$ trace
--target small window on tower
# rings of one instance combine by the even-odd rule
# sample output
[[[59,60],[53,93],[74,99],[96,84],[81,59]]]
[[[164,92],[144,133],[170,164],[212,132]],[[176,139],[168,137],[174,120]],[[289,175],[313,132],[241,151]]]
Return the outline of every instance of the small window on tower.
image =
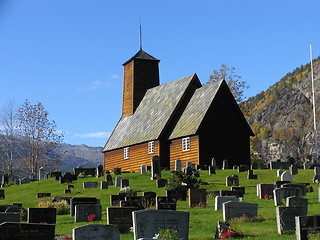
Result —
[[[129,147],[125,147],[127,148],[124,148],[124,159],[128,159],[129,157]]]
[[[182,151],[189,151],[190,149],[190,137],[185,137],[187,138],[182,138]]]
[[[149,143],[148,141],[148,152],[149,154],[154,153],[154,141],[150,141]]]

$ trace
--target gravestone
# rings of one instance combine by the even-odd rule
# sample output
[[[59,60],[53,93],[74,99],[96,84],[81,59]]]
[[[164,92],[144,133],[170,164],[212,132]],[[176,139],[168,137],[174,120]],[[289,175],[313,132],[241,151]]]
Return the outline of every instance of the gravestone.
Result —
[[[288,183],[284,183],[286,184],[282,184],[281,187],[284,188],[290,187],[293,188],[299,188],[301,191],[302,196],[306,196],[307,191],[306,186],[306,184],[302,184],[301,182],[301,184],[297,183],[296,184]]]
[[[122,179],[121,182],[121,188],[129,187],[130,186],[129,183],[129,179]]]
[[[43,180],[46,179],[46,172],[44,168],[42,167],[40,168],[39,169],[39,180]]]
[[[82,174],[80,175],[90,176],[88,175],[92,176],[95,176],[96,174],[96,168],[85,168],[78,166],[78,167],[73,169],[74,171],[74,175],[78,176],[78,175]]]
[[[104,189],[108,189],[109,184],[108,183],[107,181],[101,181],[101,190]]]
[[[277,227],[278,231],[279,234],[282,235],[284,231],[290,230],[294,230],[295,228],[295,217],[298,216],[304,215],[304,211],[305,211],[303,207],[277,207],[276,210]]]
[[[315,166],[314,169],[314,175],[320,175],[320,167],[319,166]]]
[[[94,240],[104,240],[102,239],[109,240],[120,240],[120,234],[119,230],[117,226],[110,225],[94,224],[89,224],[79,227],[77,227],[73,229],[72,238],[74,240],[89,240],[87,239]]]
[[[123,201],[124,200],[120,201],[120,208],[129,207],[135,207],[136,209],[137,210],[144,209],[144,206],[143,206],[141,201],[135,201],[127,200]]]
[[[83,182],[83,188],[98,188],[98,182]]]
[[[108,185],[112,186],[113,184],[113,180],[111,175],[109,174],[106,175],[106,180],[108,183]]]
[[[31,182],[31,179],[19,179],[19,185],[27,184]]]
[[[115,187],[121,187],[121,185],[122,177],[115,177]]]
[[[171,190],[167,190],[166,192],[166,196],[169,197],[174,197],[178,200],[182,201],[186,201],[187,195],[187,188],[179,188],[181,189]]]
[[[103,167],[100,163],[98,166],[97,164],[96,171],[96,177],[100,177],[103,176]]]
[[[88,197],[84,198],[79,197],[75,198],[72,198],[70,201],[70,216],[74,216],[75,212],[75,206],[77,205],[96,204],[100,204],[100,200],[94,197]]]
[[[239,177],[237,175],[233,175],[231,176],[227,176],[226,179],[226,186],[231,186],[229,187],[234,186],[239,186]]]
[[[9,176],[6,174],[2,176],[1,186],[3,187],[9,183]]]
[[[288,197],[295,196],[300,197],[302,196],[302,192],[300,188],[291,188],[287,187],[289,188],[277,188],[273,190],[274,200],[275,206],[279,206],[283,204],[282,199],[286,199]]]
[[[166,180],[168,179],[158,179],[156,183],[157,187],[157,188],[161,188],[166,186],[168,181]]]
[[[22,223],[6,222],[1,224],[0,225],[0,231],[1,235],[0,235],[2,240],[54,240],[55,236],[55,225],[53,224],[46,224],[26,223]]]
[[[277,177],[281,177],[281,176],[284,171],[282,169],[278,169],[277,172]]]
[[[133,207],[127,207],[123,208],[117,207],[108,207],[107,210],[107,224],[116,225],[118,226],[120,233],[128,233],[133,225],[132,216],[132,212],[137,210],[137,208]]]
[[[5,199],[5,190],[0,190],[0,199]]]
[[[174,197],[156,197],[156,209],[159,210],[176,210],[176,198]]]
[[[186,162],[186,164],[185,168],[189,168],[188,167],[192,168],[192,162]]]
[[[151,209],[147,210],[134,211],[132,214],[133,218],[134,239],[136,240],[142,238],[151,238],[155,236],[155,234],[159,232],[159,229],[178,229],[178,238],[181,239],[188,240],[189,220],[189,212],[178,211],[166,210],[158,210]]]
[[[231,186],[231,191],[234,191],[242,195],[242,197],[245,193],[245,187],[237,187],[233,186],[232,188]]]
[[[140,174],[145,174],[147,171],[147,169],[145,165],[141,165],[140,168]]]
[[[283,172],[281,175],[281,181],[285,181],[292,182],[292,176],[290,172]]]
[[[220,190],[219,192],[219,196],[235,196],[239,198],[241,198],[239,197],[243,198],[243,196],[242,192],[238,191],[226,190]]]
[[[228,165],[228,160],[224,159],[226,160],[223,160],[222,170],[225,170],[229,168]]]
[[[54,178],[58,177],[58,179],[59,181],[59,177],[63,176],[62,175],[61,172],[55,171],[53,172],[48,173],[48,178]]]
[[[239,218],[245,215],[246,217],[250,218],[257,217],[258,213],[258,204],[241,202],[233,202],[229,201],[222,204],[223,212],[223,217],[224,221],[229,221],[234,218]]]
[[[239,199],[235,196],[216,196],[215,199],[215,211],[220,210],[222,209],[223,203],[231,201],[234,202],[239,202]]]
[[[287,198],[286,199],[286,207],[303,207],[304,209],[304,210],[303,214],[300,215],[307,215],[308,209],[308,199],[303,198],[299,197],[289,197]]]
[[[252,163],[254,164],[250,165],[250,169],[253,170],[255,170],[259,168],[258,164],[256,163],[258,162],[254,162]]]
[[[209,166],[209,175],[217,174],[216,173],[216,167],[214,166]]]
[[[20,222],[20,213],[14,212],[8,212],[10,213],[4,212],[0,212],[0,223],[7,222]]]
[[[294,175],[298,174],[298,167],[295,165],[291,165],[289,168],[291,175]]]
[[[73,179],[72,181],[72,177],[68,177],[71,175],[66,175],[68,176],[61,176],[59,179],[60,184],[68,183],[72,183]]]
[[[184,169],[184,173],[190,176],[193,174],[193,170],[192,167],[188,167]]]
[[[252,179],[257,179],[257,175],[253,174],[253,170],[248,170],[247,179],[251,180]]]
[[[74,189],[74,185],[69,185],[68,184],[67,189]]]
[[[125,196],[123,195],[110,195],[110,205],[113,206],[120,206],[120,201],[124,201],[125,200]]]
[[[143,192],[143,202],[144,208],[149,208],[151,206],[155,206],[156,204],[156,192]]]
[[[156,179],[161,178],[161,168],[160,161],[161,161],[159,156],[154,156],[153,158],[152,156],[151,165],[151,180],[155,180]]]
[[[238,173],[243,172],[245,172],[249,170],[249,166],[244,164],[241,164],[241,165],[237,167]]]
[[[216,167],[217,165],[216,166],[216,162],[215,158],[212,158],[211,162],[211,166],[212,166]]]
[[[86,204],[84,205],[80,204],[75,206],[75,223],[80,222],[85,222],[98,221],[102,220],[102,208],[100,204]]]
[[[180,160],[175,160],[175,171],[181,171],[182,161]]]
[[[289,169],[290,164],[291,166],[290,162],[286,162],[277,161],[273,162],[270,162],[269,164],[269,168],[272,169]]]
[[[266,184],[262,183],[257,185],[257,196],[261,199],[267,199],[274,198],[273,191],[275,189],[275,185],[273,184]]]
[[[51,193],[37,193],[37,198],[44,198],[51,197]]]
[[[303,169],[305,170],[310,168],[310,164],[308,162],[304,162],[303,165]]]
[[[202,189],[190,188],[188,190],[188,200],[189,208],[192,207],[202,206],[206,206],[206,189]]]
[[[72,190],[71,192],[71,189],[65,189],[64,192],[66,194],[71,194]]]
[[[276,187],[276,188],[280,188],[283,184],[290,183],[292,182],[286,181],[275,181],[274,183]]]
[[[320,230],[320,215],[314,215],[312,216],[296,216],[295,218],[296,238],[298,240],[308,240],[308,233],[311,232],[319,232]]]
[[[28,211],[28,223],[33,223],[50,224],[56,224],[56,208],[29,208]]]

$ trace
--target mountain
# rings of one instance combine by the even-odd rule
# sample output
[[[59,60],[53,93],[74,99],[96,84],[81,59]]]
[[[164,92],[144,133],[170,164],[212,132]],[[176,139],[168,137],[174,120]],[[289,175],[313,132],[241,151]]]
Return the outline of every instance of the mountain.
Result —
[[[61,162],[61,166],[59,166],[57,170],[60,171],[64,172],[68,172],[72,171],[75,167],[79,166],[86,167],[95,167],[100,164],[103,165],[103,160],[102,147],[90,147],[86,145],[83,144],[79,145],[72,145],[64,143],[65,144],[61,144],[60,150],[64,152],[66,152],[62,157]]]
[[[314,146],[313,109],[312,99],[311,68],[310,63],[296,68],[293,72],[289,73],[267,90],[260,93],[242,104],[242,107],[249,123],[256,136],[252,138],[252,158],[258,161],[262,161],[266,163],[280,159],[294,159],[299,164],[306,162],[311,162],[314,158]],[[315,101],[318,113],[316,114],[317,124],[319,126],[320,115],[319,111],[320,97],[319,93],[320,91],[320,56],[313,61],[313,65],[315,84]]]

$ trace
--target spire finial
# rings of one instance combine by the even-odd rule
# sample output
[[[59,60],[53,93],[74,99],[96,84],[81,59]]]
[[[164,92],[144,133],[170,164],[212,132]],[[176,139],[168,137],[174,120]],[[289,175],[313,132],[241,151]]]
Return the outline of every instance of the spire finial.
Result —
[[[140,19],[140,50],[142,50],[142,27],[141,24],[142,26],[141,21],[141,17]]]

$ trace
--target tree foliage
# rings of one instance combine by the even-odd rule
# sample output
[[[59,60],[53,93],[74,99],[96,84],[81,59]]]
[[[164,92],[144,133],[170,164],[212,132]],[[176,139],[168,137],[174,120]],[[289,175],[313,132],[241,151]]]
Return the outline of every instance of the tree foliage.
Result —
[[[241,76],[235,74],[235,69],[234,67],[230,67],[226,64],[222,64],[220,69],[216,70],[215,68],[212,73],[214,74],[210,75],[209,79],[206,84],[214,83],[219,81],[221,80],[225,80],[229,87],[234,97],[238,104],[244,101],[244,97],[243,94],[244,90],[249,88],[249,86],[246,82],[241,80]]]
[[[22,169],[32,176],[36,176],[36,172],[41,166],[49,169],[57,167],[60,163],[61,156],[58,152],[59,145],[63,140],[63,133],[59,134],[56,130],[56,125],[54,121],[48,121],[48,112],[44,109],[43,104],[39,103],[32,105],[27,99],[24,104],[19,108],[15,116],[17,124],[16,134],[19,140],[20,147],[19,148],[19,161]]]

